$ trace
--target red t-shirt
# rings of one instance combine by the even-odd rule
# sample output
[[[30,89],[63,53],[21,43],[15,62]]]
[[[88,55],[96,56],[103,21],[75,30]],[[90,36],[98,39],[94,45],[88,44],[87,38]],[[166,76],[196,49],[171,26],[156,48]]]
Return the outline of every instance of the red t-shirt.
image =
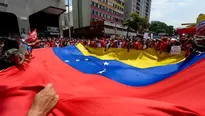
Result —
[[[58,40],[60,41],[60,47],[63,47],[63,41],[62,40]]]
[[[128,46],[128,42],[124,42],[123,48],[129,47]]]
[[[134,42],[134,46],[133,44],[134,49],[138,49],[138,42]]]
[[[168,45],[168,41],[162,41],[160,45],[160,50],[164,50],[162,51],[167,50]]]
[[[142,44],[139,42],[138,43],[138,49],[142,50],[143,48]]]
[[[93,43],[93,47],[97,47],[97,44],[95,40]]]
[[[103,48],[104,46],[105,48],[106,44],[105,40],[101,40],[100,42]]]
[[[55,43],[52,41],[50,41],[50,47],[55,47]]]
[[[74,41],[69,42],[72,44],[70,45],[74,45]]]
[[[45,48],[50,47],[50,44],[47,40],[45,43],[44,41],[44,46]]]
[[[113,47],[116,48],[117,48],[117,41],[114,41],[113,43]]]

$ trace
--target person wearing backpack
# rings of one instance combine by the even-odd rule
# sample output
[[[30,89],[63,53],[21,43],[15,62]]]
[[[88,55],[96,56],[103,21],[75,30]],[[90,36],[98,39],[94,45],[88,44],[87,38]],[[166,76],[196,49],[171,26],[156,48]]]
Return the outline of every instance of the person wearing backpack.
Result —
[[[2,54],[0,58],[0,70],[3,70],[13,66],[19,67],[20,66],[24,63],[25,57],[20,51],[19,49],[19,45],[17,41],[14,39],[5,39],[3,48],[2,49]]]

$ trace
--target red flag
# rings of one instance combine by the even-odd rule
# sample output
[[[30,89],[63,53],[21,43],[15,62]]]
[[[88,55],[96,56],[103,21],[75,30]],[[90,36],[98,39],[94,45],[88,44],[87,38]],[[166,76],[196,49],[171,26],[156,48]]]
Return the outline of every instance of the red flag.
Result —
[[[38,40],[37,33],[37,29],[35,29],[35,30],[29,33],[28,37],[27,42],[30,43],[36,42],[34,46],[32,47],[37,48],[39,46],[39,42],[37,42]]]
[[[33,30],[35,31],[29,32],[29,38],[31,38],[36,39],[37,37],[37,29]]]

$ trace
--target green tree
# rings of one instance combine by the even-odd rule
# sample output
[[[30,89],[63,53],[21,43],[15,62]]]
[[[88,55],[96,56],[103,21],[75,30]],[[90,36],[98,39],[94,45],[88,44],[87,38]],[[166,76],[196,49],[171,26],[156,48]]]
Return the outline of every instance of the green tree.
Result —
[[[168,35],[173,35],[174,33],[174,27],[172,26],[168,26],[166,23],[158,21],[152,21],[149,28],[149,31],[151,31],[158,35],[160,33],[166,33]]]
[[[143,33],[147,28],[148,30],[149,26],[148,19],[146,18],[140,18],[140,21],[138,22],[140,22],[138,31],[141,33]]]
[[[169,35],[173,35],[174,33],[174,26],[169,26],[167,27],[168,29],[167,34]]]
[[[139,31],[140,33],[144,32],[144,30],[148,28],[149,24],[147,19],[139,16],[140,15],[136,13],[132,13],[130,17],[126,20],[125,21],[124,25],[128,27],[128,31],[127,29],[128,33],[130,30],[131,29],[135,30],[137,34]]]

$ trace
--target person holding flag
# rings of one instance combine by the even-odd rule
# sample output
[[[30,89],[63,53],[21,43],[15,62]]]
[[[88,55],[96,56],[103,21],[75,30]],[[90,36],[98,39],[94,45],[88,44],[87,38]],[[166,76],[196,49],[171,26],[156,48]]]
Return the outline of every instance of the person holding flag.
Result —
[[[32,52],[33,48],[39,48],[39,39],[37,37],[37,30],[36,28],[33,32],[29,32],[28,34],[29,36],[26,42],[27,42],[28,48],[27,49],[30,54],[31,59],[32,57]]]
[[[2,55],[0,57],[0,70],[3,70],[13,66],[15,66],[19,68],[22,66],[25,60],[24,54],[22,54],[21,50],[20,52],[19,44],[17,40],[13,38],[5,38],[4,45],[2,49]]]

